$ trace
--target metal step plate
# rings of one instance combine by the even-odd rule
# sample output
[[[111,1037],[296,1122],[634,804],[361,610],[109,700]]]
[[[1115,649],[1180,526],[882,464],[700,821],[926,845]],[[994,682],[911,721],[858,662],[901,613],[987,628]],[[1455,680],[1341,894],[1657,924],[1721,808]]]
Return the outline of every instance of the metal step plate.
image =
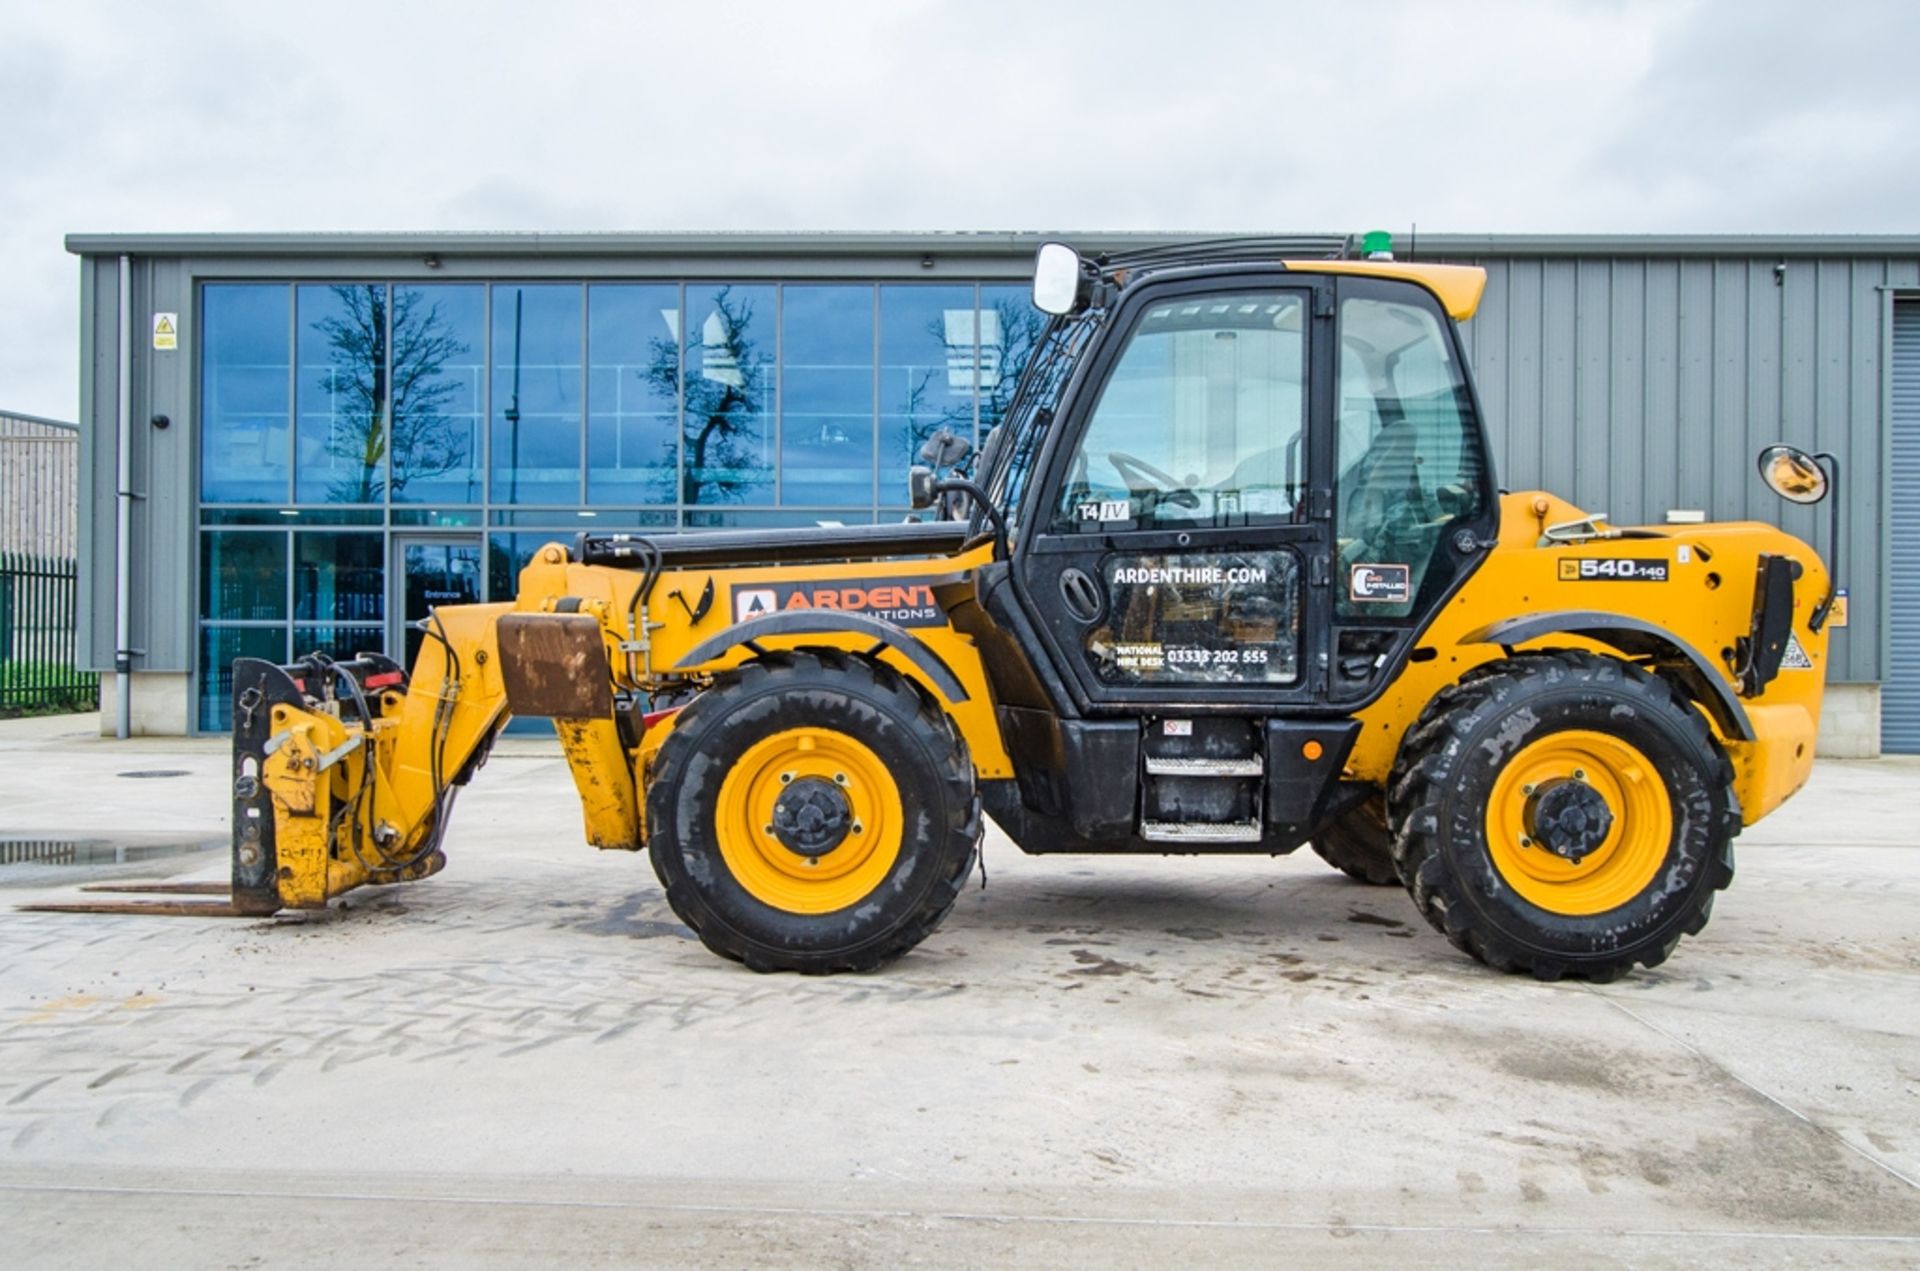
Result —
[[[1262,761],[1257,758],[1231,759],[1170,757],[1149,757],[1145,760],[1148,775],[1236,778],[1261,776],[1264,770]]]
[[[1180,823],[1147,821],[1141,824],[1140,836],[1150,841],[1190,843],[1230,843],[1259,842],[1263,836],[1261,826],[1255,822],[1231,822],[1227,823],[1193,822]]]

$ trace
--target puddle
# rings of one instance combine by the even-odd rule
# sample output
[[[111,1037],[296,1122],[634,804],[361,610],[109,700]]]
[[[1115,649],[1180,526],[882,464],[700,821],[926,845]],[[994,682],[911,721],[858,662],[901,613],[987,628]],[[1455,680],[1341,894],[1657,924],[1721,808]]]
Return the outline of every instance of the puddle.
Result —
[[[9,881],[5,866],[65,866],[91,868],[157,861],[227,850],[229,845],[225,838],[171,839],[154,836],[127,835],[111,837],[0,836],[0,882]]]
[[[155,779],[181,777],[189,775],[189,771],[181,769],[152,769],[150,770],[134,770],[122,772],[116,774],[119,778],[142,779]]]

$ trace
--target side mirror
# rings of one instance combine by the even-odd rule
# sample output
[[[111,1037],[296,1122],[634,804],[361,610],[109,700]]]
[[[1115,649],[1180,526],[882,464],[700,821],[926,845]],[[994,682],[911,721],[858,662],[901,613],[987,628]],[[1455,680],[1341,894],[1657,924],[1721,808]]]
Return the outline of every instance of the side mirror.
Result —
[[[1759,455],[1758,465],[1761,476],[1772,491],[1781,497],[1799,504],[1815,504],[1826,498],[1830,490],[1830,484],[1826,471],[1814,456],[1796,447],[1780,444],[1766,447]]]
[[[1839,460],[1833,454],[1825,452],[1812,454],[1791,445],[1777,444],[1761,450],[1757,465],[1764,481],[1778,496],[1798,504],[1817,504],[1828,496],[1840,482]],[[1814,609],[1808,619],[1810,630],[1819,632],[1831,614],[1839,594],[1840,574],[1840,500],[1836,498],[1830,511],[1827,562],[1830,583],[1827,595]]]
[[[936,502],[935,478],[932,469],[923,465],[914,465],[909,469],[908,478],[909,503],[911,508],[917,511],[931,508]]]
[[[1076,250],[1063,243],[1049,242],[1041,245],[1036,255],[1033,282],[1033,305],[1042,311],[1057,316],[1071,313],[1082,304],[1082,290],[1086,272],[1082,259]]]

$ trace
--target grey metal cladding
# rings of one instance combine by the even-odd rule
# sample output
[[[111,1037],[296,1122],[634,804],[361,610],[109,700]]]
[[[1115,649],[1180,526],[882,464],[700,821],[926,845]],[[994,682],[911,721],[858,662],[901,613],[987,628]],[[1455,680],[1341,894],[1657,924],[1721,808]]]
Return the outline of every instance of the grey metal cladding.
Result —
[[[141,262],[149,297],[136,313],[174,312],[180,327],[179,348],[174,351],[154,351],[146,321],[138,329],[139,346],[145,361],[145,407],[134,412],[134,434],[145,455],[136,470],[145,474],[144,562],[137,561],[136,577],[153,590],[151,602],[137,608],[144,620],[136,643],[148,650],[142,664],[145,669],[183,671],[193,666],[192,624],[171,619],[180,597],[188,597],[189,615],[198,607],[193,595],[194,555],[193,442],[198,430],[187,427],[154,428],[149,421],[158,413],[177,421],[191,418],[194,302],[187,263],[173,257]]]
[[[1881,707],[1882,747],[1889,753],[1920,754],[1920,300],[1895,303],[1891,341],[1889,475],[1891,491],[1889,569],[1888,675],[1882,690]]]
[[[114,663],[114,582],[116,528],[118,369],[118,258],[104,257],[85,260],[82,271],[81,413],[80,463],[82,482],[78,569],[80,578],[76,616],[81,634],[75,650],[84,670],[112,670]]]
[[[1851,588],[1852,626],[1834,634],[1831,679],[1880,681],[1885,654],[1880,623],[1885,495],[1880,474],[1883,433],[1880,366],[1887,285],[1914,285],[1914,262],[1818,255],[1779,256],[1539,257],[1505,254],[1476,259],[1489,270],[1487,296],[1466,335],[1505,488],[1545,488],[1625,524],[1663,522],[1668,509],[1702,509],[1714,520],[1766,520],[1825,550],[1825,510],[1799,507],[1777,500],[1755,477],[1752,460],[1762,446],[1778,440],[1833,451],[1844,465],[1844,583]]]

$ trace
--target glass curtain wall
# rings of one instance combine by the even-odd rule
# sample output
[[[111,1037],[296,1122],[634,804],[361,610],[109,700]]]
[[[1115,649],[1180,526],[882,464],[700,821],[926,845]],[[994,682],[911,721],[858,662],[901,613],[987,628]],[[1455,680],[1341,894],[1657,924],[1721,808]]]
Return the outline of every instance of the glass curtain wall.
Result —
[[[472,533],[484,546],[487,598],[511,597],[516,574],[540,545],[587,530],[868,523],[905,517],[905,474],[927,436],[942,427],[976,442],[1000,417],[1045,317],[1030,307],[1024,285],[949,283],[655,281],[405,284],[375,279],[349,282],[205,283],[200,294],[199,728],[219,732],[230,726],[230,661],[239,655],[285,660],[317,649],[336,656],[387,650],[395,533]]]

